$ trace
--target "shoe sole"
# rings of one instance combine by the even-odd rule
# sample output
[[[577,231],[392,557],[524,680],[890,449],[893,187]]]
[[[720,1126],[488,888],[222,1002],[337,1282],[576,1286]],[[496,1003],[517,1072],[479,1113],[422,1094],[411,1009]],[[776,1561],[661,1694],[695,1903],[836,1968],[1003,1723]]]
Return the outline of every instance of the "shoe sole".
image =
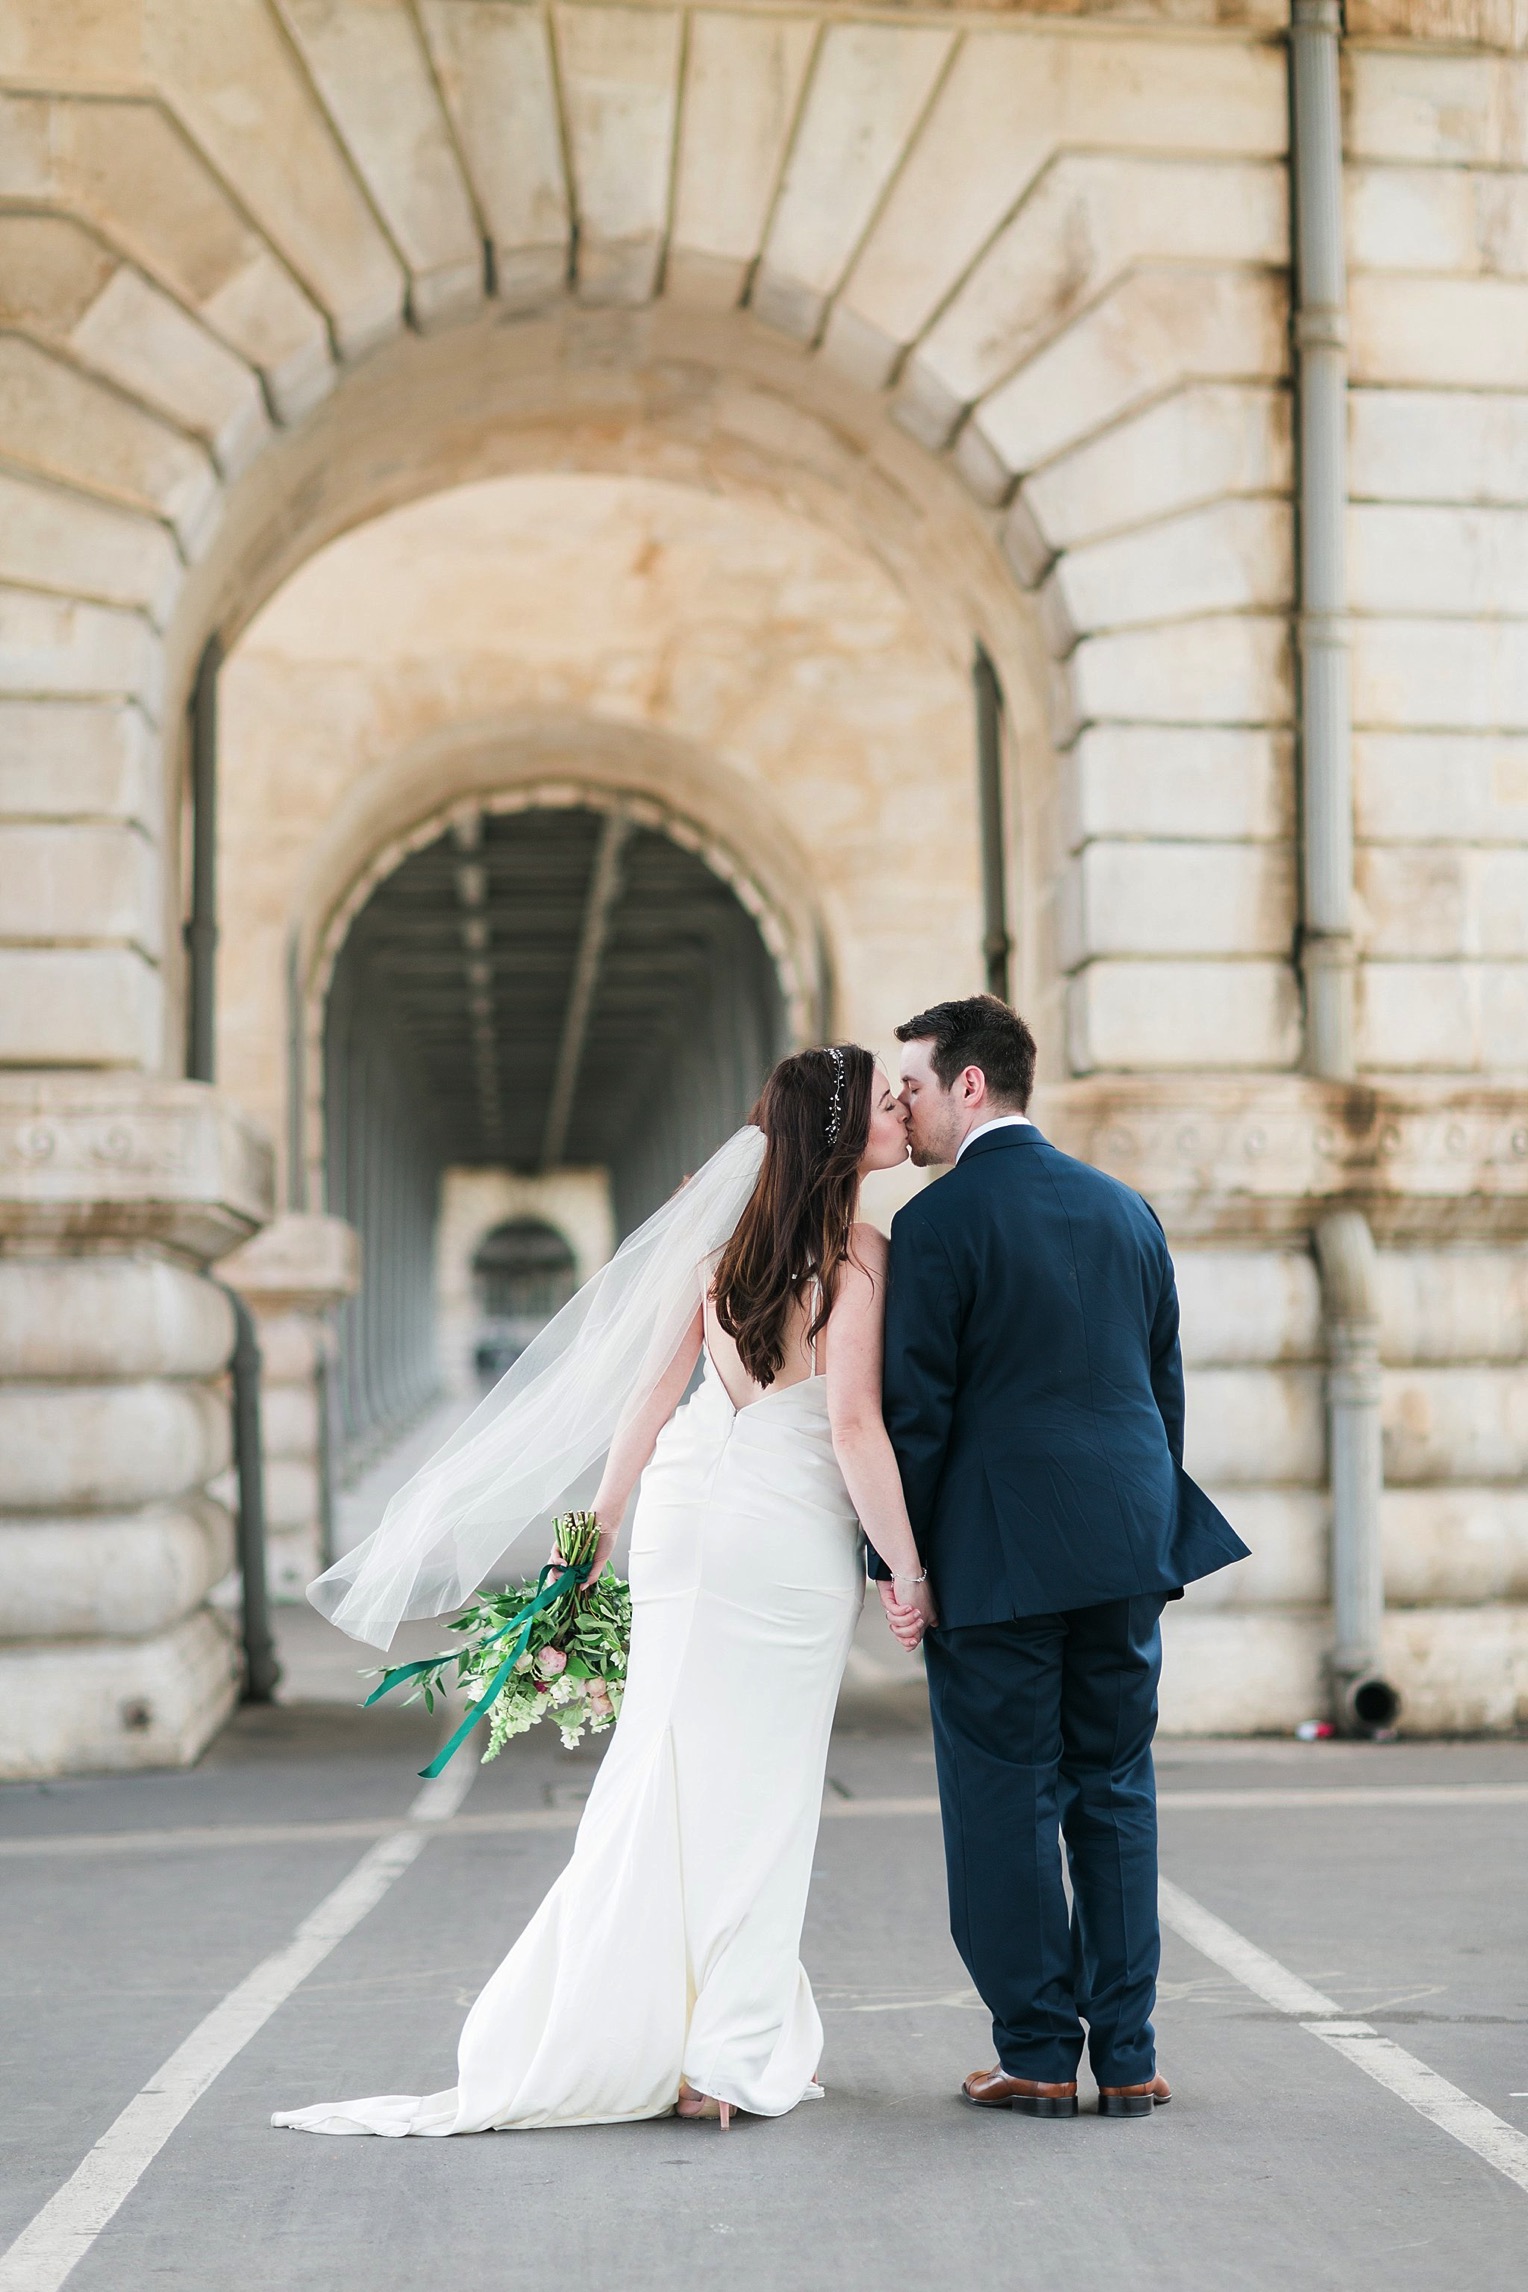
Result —
[[[1158,2096],[1149,2094],[1133,2095],[1099,2095],[1097,2115],[1106,2118],[1135,2118],[1152,2116],[1156,2107],[1166,2106],[1172,2095]]]
[[[962,2097],[968,2104],[977,2108],[1009,2111],[1037,2118],[1050,2119],[1074,2118],[1080,2113],[1077,2097],[1017,2096],[1005,2100],[983,2101],[963,2092]]]

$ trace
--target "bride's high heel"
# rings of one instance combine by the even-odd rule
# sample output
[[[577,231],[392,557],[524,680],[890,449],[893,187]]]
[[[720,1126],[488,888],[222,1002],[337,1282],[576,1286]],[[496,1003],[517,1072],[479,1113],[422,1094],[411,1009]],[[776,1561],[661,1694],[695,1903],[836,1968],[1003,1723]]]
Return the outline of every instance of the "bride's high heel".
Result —
[[[735,2105],[701,2093],[686,2084],[682,2084],[675,2114],[689,2121],[718,2121],[723,2132],[729,2128]],[[698,2103],[696,2107],[684,2107],[686,2101]]]

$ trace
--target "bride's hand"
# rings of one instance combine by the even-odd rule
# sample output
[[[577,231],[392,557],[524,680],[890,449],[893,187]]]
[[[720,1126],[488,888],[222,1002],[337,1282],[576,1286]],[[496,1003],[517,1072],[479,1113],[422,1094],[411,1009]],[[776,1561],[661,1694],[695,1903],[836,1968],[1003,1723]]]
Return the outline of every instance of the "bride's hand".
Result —
[[[897,1597],[894,1584],[890,1581],[882,1581],[878,1588],[889,1629],[901,1645],[910,1653],[915,1652],[922,1640],[926,1627],[925,1618],[918,1608],[901,1602]]]
[[[587,1589],[593,1585],[609,1563],[616,1538],[616,1530],[602,1528],[583,1588]],[[555,1542],[548,1555],[547,1565],[558,1570],[562,1569],[566,1564]]]

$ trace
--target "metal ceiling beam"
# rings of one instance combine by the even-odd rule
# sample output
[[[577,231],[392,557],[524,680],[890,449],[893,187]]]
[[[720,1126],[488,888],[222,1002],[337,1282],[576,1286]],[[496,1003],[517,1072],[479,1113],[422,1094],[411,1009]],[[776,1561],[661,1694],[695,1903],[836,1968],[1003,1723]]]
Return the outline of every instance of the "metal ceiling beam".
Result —
[[[634,1091],[632,1060],[681,1040],[697,988],[712,967],[730,962],[740,917],[732,895],[694,858],[633,823],[621,825],[598,900],[596,881],[611,822],[587,813],[569,813],[556,835],[528,833],[523,822],[498,822],[468,806],[437,844],[411,857],[374,895],[351,929],[344,960],[365,975],[365,994],[385,1004],[391,1038],[414,1065],[418,1090],[438,1124],[446,1161],[503,1163],[526,1172],[546,1166],[548,1130],[557,1159],[603,1160],[617,1150]]]
[[[623,851],[632,831],[632,822],[619,811],[605,815],[590,877],[579,944],[569,990],[556,1069],[548,1102],[541,1154],[541,1167],[548,1171],[562,1161],[596,987],[612,914],[620,895]]]
[[[481,1132],[488,1143],[495,1144],[503,1133],[495,1022],[491,991],[491,969],[484,956],[490,937],[486,914],[488,871],[481,857],[482,817],[478,810],[467,810],[453,822],[453,839],[462,856],[454,868],[454,886],[458,907],[460,940],[464,956],[461,965],[472,1045],[471,1058],[476,1077]]]

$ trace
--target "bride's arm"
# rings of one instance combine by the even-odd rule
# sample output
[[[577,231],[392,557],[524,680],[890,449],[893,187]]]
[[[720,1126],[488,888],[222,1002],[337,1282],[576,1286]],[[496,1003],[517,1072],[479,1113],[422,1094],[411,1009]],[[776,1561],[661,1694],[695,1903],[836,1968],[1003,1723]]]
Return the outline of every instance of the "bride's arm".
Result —
[[[618,1425],[592,1507],[602,1530],[588,1581],[593,1581],[607,1563],[631,1493],[651,1457],[659,1434],[681,1401],[699,1356],[703,1333],[703,1309],[699,1306],[664,1374],[643,1405]]]
[[[936,1620],[927,1584],[915,1582],[924,1573],[908,1514],[897,1464],[882,1414],[881,1391],[887,1241],[875,1228],[856,1226],[852,1254],[842,1270],[828,1328],[827,1400],[835,1454],[866,1536],[896,1579],[896,1594],[931,1623]]]

